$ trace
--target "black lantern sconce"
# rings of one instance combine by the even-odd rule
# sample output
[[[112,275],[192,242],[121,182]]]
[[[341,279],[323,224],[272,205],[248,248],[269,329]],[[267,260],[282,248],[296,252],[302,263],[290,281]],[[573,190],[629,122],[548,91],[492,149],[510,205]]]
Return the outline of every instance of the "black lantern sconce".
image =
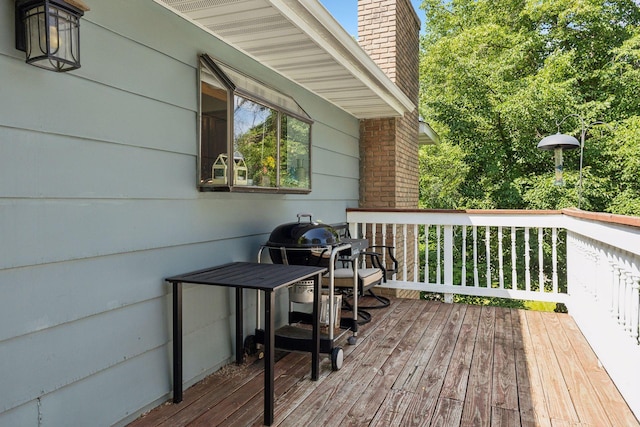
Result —
[[[82,0],[15,0],[15,22],[16,48],[26,53],[26,62],[35,66],[58,72],[64,72],[80,68],[80,49],[79,20],[89,9]]]

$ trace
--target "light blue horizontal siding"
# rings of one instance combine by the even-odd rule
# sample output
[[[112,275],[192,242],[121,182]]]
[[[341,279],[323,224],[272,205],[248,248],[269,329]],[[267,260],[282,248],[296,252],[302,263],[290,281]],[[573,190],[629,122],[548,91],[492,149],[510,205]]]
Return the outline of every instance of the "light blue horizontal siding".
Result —
[[[119,254],[88,259],[45,264],[29,267],[3,270],[1,274],[0,289],[4,296],[0,301],[0,342],[24,335],[52,328],[84,318],[147,301],[163,297],[170,289],[163,279],[183,272],[191,271],[216,262],[222,263],[248,259],[247,255],[257,251],[258,246],[267,238],[258,236],[253,238],[227,240],[218,242],[189,245]]]
[[[90,376],[108,368],[122,361],[163,345],[167,338],[166,313],[165,306],[157,301],[149,301],[76,321],[43,331],[0,343],[0,359],[4,361],[1,368],[3,380],[0,385],[0,394],[3,398],[0,404],[1,410],[6,410]]]
[[[345,220],[345,208],[358,206],[358,121],[162,8],[150,0],[135,1],[94,2],[82,22],[82,69],[59,75],[24,64],[23,54],[13,48],[13,3],[0,6],[0,50],[0,190],[0,356],[0,425],[110,425],[131,417],[171,394],[171,293],[165,277],[225,262],[253,260],[275,225],[296,220],[297,212],[312,212],[315,219],[330,223]],[[197,133],[197,54],[206,52],[294,96],[312,118],[312,193],[305,195],[294,194],[200,193],[196,189]],[[234,297],[230,289],[184,286],[184,374],[187,386],[232,359],[234,350]],[[255,292],[246,292],[245,333],[251,333],[256,323]],[[278,294],[277,322],[286,321],[286,293]]]
[[[0,171],[0,194],[5,198],[31,198],[76,199],[183,198],[190,193],[195,196],[194,180],[195,174],[195,154],[184,154],[101,141],[89,141],[79,138],[8,128],[2,130],[4,141],[0,146],[0,159],[22,159],[24,162],[10,161],[2,162],[3,167]],[[23,165],[28,161],[29,167]]]
[[[0,233],[15,245],[3,245],[0,255],[0,268],[11,268],[37,264],[56,262],[181,245],[196,244],[264,233],[285,219],[293,217],[277,202],[282,196],[277,196],[266,203],[256,203],[259,199],[228,197],[224,195],[221,200],[207,198],[188,200],[71,200],[59,199],[43,201],[27,199],[11,200],[0,200],[0,209],[3,213],[0,223]]]
[[[152,396],[167,397],[158,393],[168,389],[171,380],[169,375],[157,372],[157,366],[167,365],[167,355],[165,349],[156,349],[141,356],[125,361],[109,369],[77,382],[41,398],[42,427],[73,426],[85,426],[106,427],[114,424],[114,419],[118,420],[123,419],[152,402],[147,400]],[[89,396],[96,401],[90,405],[85,403],[81,396]],[[132,384],[136,384],[134,394],[130,389]]]
[[[170,104],[110,87],[104,82],[93,82],[66,74],[44,73],[35,67],[27,67],[24,63],[0,56],[0,80],[13,83],[3,85],[2,98],[13,102],[0,102],[0,125],[5,126],[90,140],[112,142],[129,145],[155,148],[180,153],[195,154],[197,149],[196,130],[196,96],[192,97],[194,110],[183,109]],[[195,72],[186,69],[182,76],[194,84]]]

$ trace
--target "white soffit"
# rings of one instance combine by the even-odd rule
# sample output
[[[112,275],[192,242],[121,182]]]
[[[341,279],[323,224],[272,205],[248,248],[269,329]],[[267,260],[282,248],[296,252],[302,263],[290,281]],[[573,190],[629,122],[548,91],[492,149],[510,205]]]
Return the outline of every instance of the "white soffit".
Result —
[[[320,96],[359,119],[401,116],[416,109],[415,105],[387,76],[317,0],[154,0],[162,5],[279,73]]]

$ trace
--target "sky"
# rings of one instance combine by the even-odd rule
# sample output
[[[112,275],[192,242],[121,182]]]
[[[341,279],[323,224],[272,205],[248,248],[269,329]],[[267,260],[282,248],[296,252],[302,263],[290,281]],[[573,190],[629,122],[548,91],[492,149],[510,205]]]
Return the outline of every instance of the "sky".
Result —
[[[320,2],[346,30],[351,36],[357,36],[357,0],[319,0]],[[411,2],[418,15],[422,24],[422,28],[424,27],[425,13],[419,6],[422,2],[422,0],[411,0]]]

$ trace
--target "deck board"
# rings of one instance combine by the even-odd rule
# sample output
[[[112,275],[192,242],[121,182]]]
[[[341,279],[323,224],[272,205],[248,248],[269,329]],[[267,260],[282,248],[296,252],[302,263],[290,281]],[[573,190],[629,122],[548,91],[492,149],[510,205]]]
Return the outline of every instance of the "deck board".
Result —
[[[310,381],[310,355],[285,352],[275,366],[275,426],[319,425],[374,426],[506,426],[513,427],[578,425],[619,426],[640,426],[569,315],[532,312],[514,309],[447,304],[430,301],[393,299],[390,308],[371,311],[372,321],[360,328],[356,345],[341,344],[345,352],[344,366],[340,371],[332,372],[328,358],[323,357],[319,381]],[[228,366],[185,391],[183,403],[177,404],[167,402],[131,423],[129,427],[186,426],[262,426],[263,382],[262,360],[250,357],[245,364]]]
[[[465,397],[475,342],[481,309],[479,306],[467,306],[464,319],[456,342],[456,346],[446,375],[441,397],[456,400],[463,402]]]
[[[517,389],[515,355],[512,329],[511,310],[498,310],[496,314],[496,321],[494,343],[494,351],[492,401],[491,405],[499,408],[517,411],[519,407]]]
[[[548,335],[547,329],[544,324],[546,319],[554,316],[556,314],[549,314],[543,318],[542,313],[534,312],[529,312],[527,315],[532,341],[534,348],[545,396],[549,417],[553,420],[561,421],[562,420],[571,423],[577,423],[580,421],[572,402],[568,387],[563,376],[556,352],[547,350],[553,348],[553,342]]]
[[[489,426],[491,417],[492,373],[495,326],[495,317],[496,309],[493,307],[482,307],[471,367],[468,385],[463,409],[462,420],[462,425],[485,426]]]
[[[521,425],[524,427],[551,427],[551,423],[547,409],[540,374],[538,369],[525,311],[519,310],[515,310],[512,319],[515,358],[516,362],[516,379],[518,386],[519,411],[521,418]]]
[[[416,410],[411,419],[406,421],[405,425],[429,425],[433,417],[436,410],[446,374],[459,333],[466,308],[466,305],[450,305],[451,309],[444,323],[441,336],[438,340],[417,384],[417,388],[413,398],[413,406]]]

